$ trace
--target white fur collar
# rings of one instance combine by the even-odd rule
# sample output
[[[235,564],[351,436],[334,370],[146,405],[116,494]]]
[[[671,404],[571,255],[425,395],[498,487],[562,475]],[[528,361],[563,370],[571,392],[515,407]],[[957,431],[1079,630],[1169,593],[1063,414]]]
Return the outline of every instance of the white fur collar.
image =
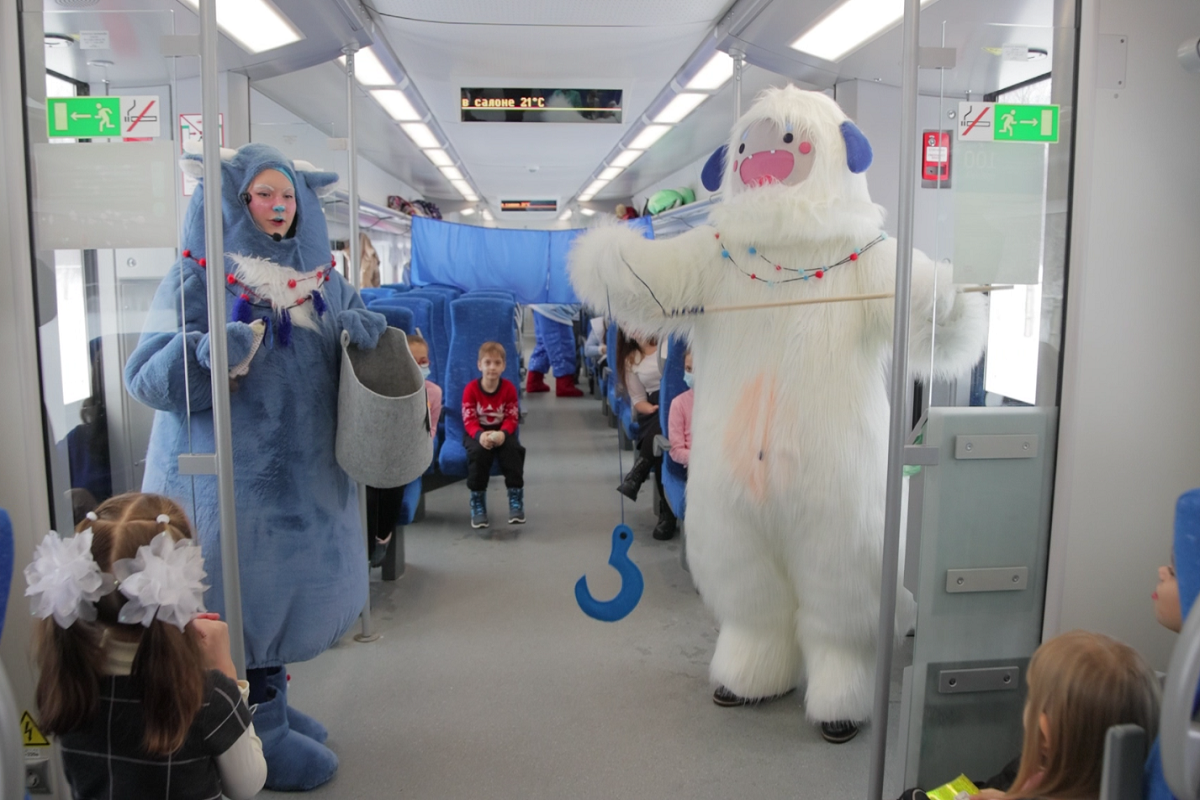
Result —
[[[726,238],[762,245],[788,245],[845,240],[861,244],[876,237],[883,228],[884,214],[882,207],[867,200],[816,200],[808,197],[803,184],[795,187],[772,185],[742,192],[715,206],[709,211],[709,222]]]
[[[312,330],[319,330],[312,303],[306,300],[302,305],[295,305],[299,300],[307,298],[323,286],[324,269],[303,273],[267,259],[231,253],[227,256],[236,264],[235,277],[252,291],[256,298],[269,302],[276,312],[287,309],[294,325]],[[289,285],[290,280],[295,282],[294,287]]]

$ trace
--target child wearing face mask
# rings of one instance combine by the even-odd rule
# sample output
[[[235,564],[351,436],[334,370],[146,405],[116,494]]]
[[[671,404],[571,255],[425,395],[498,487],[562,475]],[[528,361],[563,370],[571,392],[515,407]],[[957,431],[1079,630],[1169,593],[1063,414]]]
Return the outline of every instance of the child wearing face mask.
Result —
[[[684,381],[688,388],[673,399],[670,407],[668,436],[671,446],[668,454],[672,460],[685,467],[689,465],[691,440],[691,429],[694,401],[693,357],[690,349],[685,356],[684,367]]]
[[[385,489],[368,487],[368,528],[369,534],[368,549],[371,567],[381,567],[392,537],[396,521],[399,517],[404,487]],[[436,436],[443,395],[441,388],[429,380],[430,371],[427,341],[418,333],[407,335],[408,347],[424,378],[430,422],[430,436]]]
[[[440,387],[428,379],[431,371],[428,353],[428,345],[420,333],[407,335],[407,340],[410,351],[419,367],[424,378],[430,415],[431,435],[436,435],[442,404],[443,393]]]

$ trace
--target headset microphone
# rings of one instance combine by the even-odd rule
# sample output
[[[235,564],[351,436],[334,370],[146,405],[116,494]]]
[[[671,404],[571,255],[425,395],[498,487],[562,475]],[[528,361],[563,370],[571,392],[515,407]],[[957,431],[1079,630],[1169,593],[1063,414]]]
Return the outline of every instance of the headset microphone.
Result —
[[[283,238],[281,234],[277,233],[273,233],[272,236],[271,234],[272,238],[275,242],[280,242]]]

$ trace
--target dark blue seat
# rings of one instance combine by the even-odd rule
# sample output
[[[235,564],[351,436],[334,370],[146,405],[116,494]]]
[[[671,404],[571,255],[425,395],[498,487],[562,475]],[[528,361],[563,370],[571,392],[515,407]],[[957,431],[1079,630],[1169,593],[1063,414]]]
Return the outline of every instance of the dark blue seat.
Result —
[[[448,292],[419,287],[407,293],[404,297],[428,299],[432,305],[431,328],[424,333],[431,350],[437,353],[437,367],[432,373],[434,382],[445,386],[445,367],[448,362],[449,343],[451,334],[449,316],[449,304],[451,300]]]
[[[395,293],[401,293],[410,291],[412,288],[410,285],[401,283],[393,283],[389,284],[383,284],[380,288],[388,289]]]
[[[383,287],[366,287],[359,290],[359,293],[365,304],[369,305],[372,300],[389,297],[397,293],[391,289]]]
[[[431,332],[434,328],[435,321],[432,301],[424,297],[414,297],[411,292],[372,301],[367,305],[369,309],[382,312],[382,308],[388,306],[408,309],[412,313],[414,332],[419,331],[427,341],[431,341]],[[436,378],[440,373],[440,364],[436,350],[431,343],[429,348],[430,364],[432,374]]]
[[[14,548],[14,535],[10,517],[4,509],[0,509],[0,634],[2,634],[13,574],[15,557]]]
[[[478,350],[485,341],[496,341],[504,344],[506,352],[506,365],[503,377],[519,387],[519,354],[511,337],[514,308],[510,302],[496,298],[476,298],[465,296],[450,304],[452,331],[444,396],[445,440],[439,453],[438,461],[441,472],[447,476],[466,477],[468,461],[467,453],[462,441],[464,430],[461,412],[461,399],[468,383],[478,378]]]
[[[388,326],[402,330],[408,335],[412,335],[415,329],[413,313],[410,309],[385,303],[379,303],[371,309],[386,316]]]
[[[609,406],[627,442],[636,441],[640,427],[634,416],[628,397],[623,387],[618,386],[619,381],[616,362],[617,352],[617,337],[618,327],[615,323],[609,325],[607,332],[607,342],[611,372],[611,377],[608,388]]]
[[[446,284],[433,283],[415,287],[414,288],[434,290],[445,293],[449,296],[451,300],[457,299],[464,294],[463,290],[458,287]]]
[[[675,397],[688,390],[683,379],[687,342],[680,338],[673,338],[669,341],[667,358],[664,365],[659,397],[659,415],[661,428],[665,436],[669,431],[669,420],[670,406]],[[687,467],[679,464],[672,459],[668,453],[664,453],[662,477],[663,491],[669,505],[679,519],[684,519],[686,507],[686,493]]]

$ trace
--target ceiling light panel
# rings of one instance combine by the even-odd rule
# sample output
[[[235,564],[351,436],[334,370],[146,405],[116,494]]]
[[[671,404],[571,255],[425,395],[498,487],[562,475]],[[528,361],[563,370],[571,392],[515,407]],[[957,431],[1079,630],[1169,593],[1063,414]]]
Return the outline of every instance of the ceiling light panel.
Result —
[[[440,148],[441,144],[428,126],[422,123],[402,123],[401,128],[418,147],[423,149]]]
[[[473,195],[474,191],[470,185],[464,180],[451,180],[450,183],[457,191],[465,197],[468,195]]]
[[[447,178],[451,180],[464,180],[462,173],[455,167],[451,166],[449,167],[441,167],[440,170],[445,176]]]
[[[698,93],[681,93],[671,100],[667,105],[654,119],[655,123],[675,124],[681,121],[707,99],[709,95]]]
[[[372,89],[369,94],[396,120],[403,122],[417,122],[422,118],[407,96],[401,90],[387,89]]]
[[[714,91],[722,86],[732,77],[734,69],[733,59],[725,52],[717,51],[686,85],[685,89],[701,91]]]
[[[609,181],[602,179],[598,179],[594,181],[585,189],[584,194],[593,196],[605,187]]]
[[[475,214],[475,208],[468,207],[461,210],[460,213],[463,216],[469,216]]]
[[[596,212],[594,209],[588,208],[581,209],[581,213],[586,216],[593,216]]]
[[[255,54],[278,48],[299,41],[304,38],[295,26],[268,0],[218,0],[216,8],[217,24],[224,33],[246,51]],[[198,0],[184,0],[198,14]]]
[[[610,162],[611,166],[624,168],[629,166],[641,156],[646,151],[640,150],[627,149],[623,151]]]
[[[649,125],[641,131],[633,141],[629,145],[629,149],[637,149],[644,150],[649,148],[670,130],[670,125],[656,124],[654,125]]]
[[[573,213],[571,209],[566,209],[558,218],[559,221],[565,221],[570,219]]]
[[[904,0],[845,0],[789,46],[794,49],[831,61],[838,61],[901,20],[904,12]],[[922,0],[921,7],[925,6],[934,0]]]
[[[611,166],[602,171],[598,178],[606,182],[610,181],[619,175],[624,169],[623,167]]]
[[[396,81],[371,48],[365,48],[355,53],[355,79],[364,86],[387,86],[394,85]],[[337,60],[346,68],[346,56],[342,56]]]
[[[439,167],[446,167],[453,166],[454,162],[444,150],[435,148],[436,149],[427,149],[423,151],[433,164]]]

